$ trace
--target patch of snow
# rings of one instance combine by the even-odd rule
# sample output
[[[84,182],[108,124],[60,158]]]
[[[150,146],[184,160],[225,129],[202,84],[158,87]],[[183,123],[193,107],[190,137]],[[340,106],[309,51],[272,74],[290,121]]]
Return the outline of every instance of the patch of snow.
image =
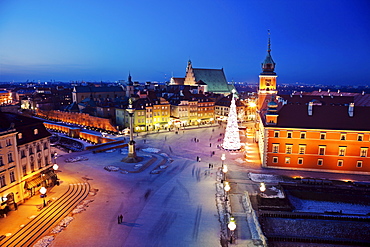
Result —
[[[146,152],[155,153],[159,153],[160,151],[160,149],[154,148],[145,148],[147,149],[142,149],[142,151]]]
[[[54,236],[46,236],[42,238],[36,242],[37,243],[32,246],[34,247],[45,247],[49,245],[54,239]]]
[[[68,159],[65,160],[65,162],[70,163],[81,161],[85,161],[89,159],[87,158],[82,156],[78,156],[76,157],[72,157]]]
[[[110,165],[103,168],[108,171],[115,171],[115,172],[120,170],[120,168],[115,166]]]
[[[241,158],[239,158],[235,160],[236,162],[240,163],[244,163],[245,161]]]
[[[134,164],[134,169],[138,169],[142,167],[144,165],[142,164],[136,164],[135,166]]]
[[[370,207],[369,205],[365,205],[348,203],[339,202],[319,201],[299,199],[293,196],[289,196],[290,200],[292,204],[295,208],[294,212],[308,212],[323,213],[328,210],[337,212],[341,211],[344,214],[365,214],[370,213]]]
[[[275,183],[280,182],[281,180],[280,176],[271,174],[264,174],[250,173],[248,174],[250,179],[255,182]]]

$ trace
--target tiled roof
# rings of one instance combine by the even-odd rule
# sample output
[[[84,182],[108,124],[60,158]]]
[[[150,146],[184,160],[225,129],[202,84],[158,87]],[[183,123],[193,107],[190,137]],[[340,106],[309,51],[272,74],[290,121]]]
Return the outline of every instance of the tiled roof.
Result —
[[[195,77],[195,82],[204,81],[202,82],[208,85],[208,91],[213,92],[224,92],[222,93],[230,92],[234,87],[233,85],[229,85],[227,82],[223,69],[203,69],[193,68],[193,72]]]
[[[348,106],[339,105],[313,105],[313,115],[308,115],[308,105],[304,104],[285,104],[278,111],[278,115],[277,124],[272,126],[287,128],[314,129],[326,129],[345,130],[370,131],[370,118],[368,117],[370,114],[370,107],[356,106],[354,108],[354,114],[351,118],[348,113]]]
[[[75,86],[75,88],[74,88],[77,93],[95,92],[120,92],[124,91],[122,87],[118,86],[104,87],[98,87],[80,86]]]
[[[0,112],[0,130],[5,130],[9,128],[13,124],[14,128],[19,132],[22,133],[22,138],[17,140],[18,145],[20,145],[35,141],[43,138],[51,136],[51,135],[46,129],[42,121],[37,119],[28,117],[13,113],[5,112]],[[37,128],[37,133],[35,136],[34,131]]]
[[[175,84],[178,85],[184,85],[184,82],[185,78],[184,77],[180,78],[172,77],[174,78],[172,78]]]
[[[312,101],[318,101],[322,103],[322,105],[332,104],[341,105],[352,103],[354,102],[354,96],[331,96],[325,95],[327,96],[321,95],[323,96],[317,95],[311,95],[313,94],[308,95],[304,94],[305,95],[278,95],[289,103],[293,103],[294,104],[298,103],[305,104]]]
[[[222,106],[230,107],[231,103],[232,94],[227,95],[229,96],[223,97],[216,102],[215,105]],[[244,104],[239,100],[241,99],[236,99],[236,102],[235,103],[237,107],[244,106]]]

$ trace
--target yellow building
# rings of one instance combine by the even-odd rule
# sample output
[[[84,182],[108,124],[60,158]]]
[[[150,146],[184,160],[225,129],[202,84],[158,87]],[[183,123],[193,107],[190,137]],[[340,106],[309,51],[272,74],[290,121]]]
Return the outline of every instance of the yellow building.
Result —
[[[17,205],[22,203],[30,197],[36,194],[42,186],[47,188],[56,184],[56,177],[52,167],[51,155],[49,138],[51,134],[47,131],[42,122],[36,119],[27,117],[12,113],[6,113],[0,112],[0,117],[3,121],[0,121],[0,196],[1,205],[0,209],[3,214],[11,210],[17,209]]]

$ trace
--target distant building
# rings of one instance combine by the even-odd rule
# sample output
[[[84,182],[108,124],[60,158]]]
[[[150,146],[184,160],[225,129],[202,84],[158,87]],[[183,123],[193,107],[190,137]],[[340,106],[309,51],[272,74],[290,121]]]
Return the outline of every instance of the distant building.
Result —
[[[198,93],[204,93],[209,92],[225,94],[229,94],[235,87],[227,82],[225,74],[223,69],[216,69],[192,68],[192,62],[189,60],[187,65],[185,78],[181,78],[175,77],[171,78],[170,85],[186,85],[196,87],[198,88]]]
[[[127,95],[123,87],[119,86],[105,86],[101,87],[89,86],[75,86],[72,92],[72,96],[73,102],[79,103],[86,99],[92,98],[95,102],[102,101],[109,99],[113,102],[115,98],[122,98]]]

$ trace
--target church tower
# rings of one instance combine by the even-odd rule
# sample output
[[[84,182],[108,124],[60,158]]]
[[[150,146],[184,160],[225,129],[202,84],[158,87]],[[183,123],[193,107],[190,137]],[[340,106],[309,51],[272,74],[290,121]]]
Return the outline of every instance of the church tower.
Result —
[[[132,80],[132,78],[130,73],[129,71],[128,82],[126,88],[126,95],[129,99],[134,93],[134,86]]]
[[[258,110],[262,110],[261,109],[265,100],[269,100],[270,99],[272,95],[277,94],[276,85],[276,80],[277,76],[274,70],[275,70],[275,63],[272,58],[271,53],[270,32],[269,32],[267,56],[262,64],[262,72],[259,76],[259,80],[258,101]]]
[[[184,81],[184,85],[194,85],[196,84],[195,77],[192,66],[192,63],[190,59],[189,58],[188,64],[186,69],[186,73]]]

